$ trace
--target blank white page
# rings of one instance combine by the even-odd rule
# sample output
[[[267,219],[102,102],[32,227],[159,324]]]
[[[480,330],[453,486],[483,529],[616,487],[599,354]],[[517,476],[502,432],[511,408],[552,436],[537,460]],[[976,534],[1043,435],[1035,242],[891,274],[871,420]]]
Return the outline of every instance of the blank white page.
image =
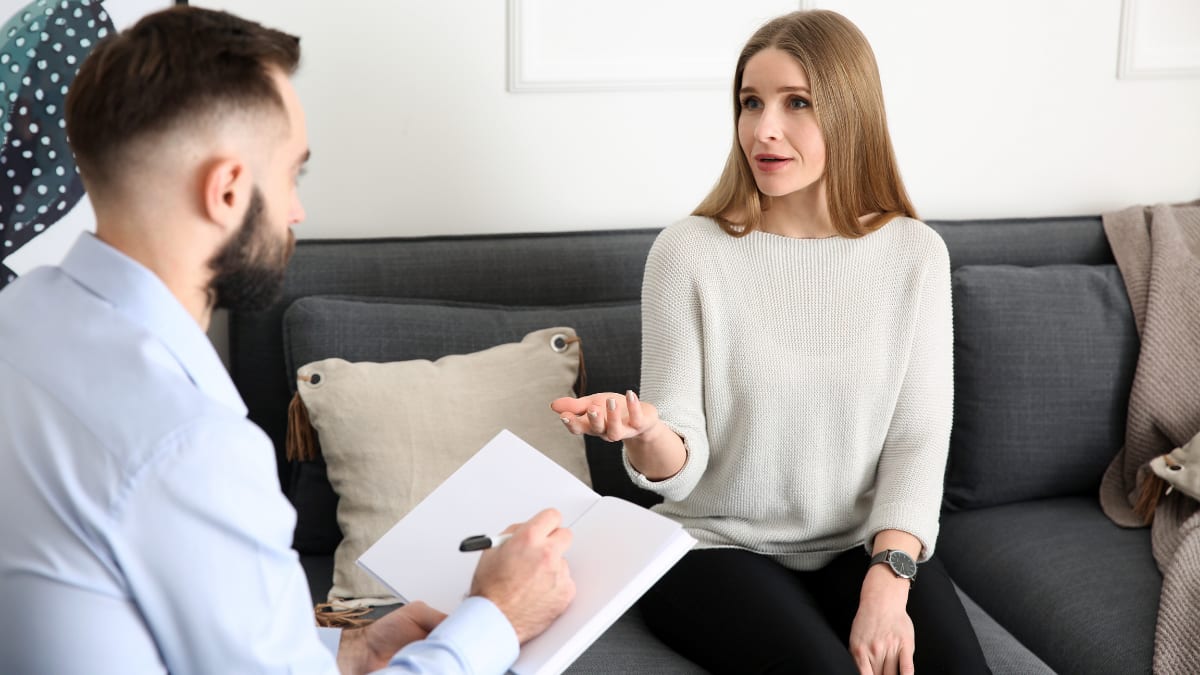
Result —
[[[458,546],[466,536],[498,534],[512,524],[523,522],[545,508],[553,507],[562,512],[564,523],[570,524],[600,498],[591,488],[511,432],[503,430],[360,556],[358,564],[405,600],[420,600],[448,614],[464,600],[480,554],[459,552]]]
[[[574,536],[572,546],[566,555],[577,590],[574,600],[564,613],[541,635],[525,644],[512,670],[520,675],[562,672],[694,545],[695,541],[679,524],[644,508],[615,497],[603,497],[571,526]]]

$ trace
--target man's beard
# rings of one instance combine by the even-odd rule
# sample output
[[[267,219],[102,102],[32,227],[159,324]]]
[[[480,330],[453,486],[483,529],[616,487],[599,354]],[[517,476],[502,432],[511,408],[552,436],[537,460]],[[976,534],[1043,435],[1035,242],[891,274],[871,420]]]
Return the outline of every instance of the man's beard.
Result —
[[[270,306],[280,297],[285,271],[295,245],[294,236],[289,228],[286,238],[273,239],[264,215],[265,205],[261,191],[255,186],[240,230],[208,263],[215,274],[209,286],[216,308],[237,311],[260,311]]]

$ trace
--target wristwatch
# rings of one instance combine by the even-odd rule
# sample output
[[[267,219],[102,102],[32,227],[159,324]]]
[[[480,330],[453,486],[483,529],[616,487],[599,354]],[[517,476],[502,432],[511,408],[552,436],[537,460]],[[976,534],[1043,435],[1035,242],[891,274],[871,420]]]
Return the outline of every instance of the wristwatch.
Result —
[[[898,578],[914,580],[918,571],[918,565],[911,556],[902,550],[888,549],[875,554],[870,560],[869,566],[881,563],[887,563]]]

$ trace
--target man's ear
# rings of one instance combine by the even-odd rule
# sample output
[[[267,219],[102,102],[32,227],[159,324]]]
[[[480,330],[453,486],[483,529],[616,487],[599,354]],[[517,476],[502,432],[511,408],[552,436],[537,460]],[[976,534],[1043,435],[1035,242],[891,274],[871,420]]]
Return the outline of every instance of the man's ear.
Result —
[[[202,175],[202,210],[207,219],[227,231],[235,230],[241,223],[252,194],[252,182],[247,164],[235,158],[213,159]]]

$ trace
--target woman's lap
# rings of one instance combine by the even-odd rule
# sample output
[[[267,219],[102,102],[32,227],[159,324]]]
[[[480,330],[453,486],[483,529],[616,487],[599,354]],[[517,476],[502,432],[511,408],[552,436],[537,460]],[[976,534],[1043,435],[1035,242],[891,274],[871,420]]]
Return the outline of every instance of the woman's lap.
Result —
[[[642,598],[641,605],[648,626],[664,643],[713,672],[785,672],[858,673],[846,647],[868,561],[861,548],[845,552],[823,569],[811,572],[793,572],[767,557],[739,549],[703,549],[690,552]],[[919,672],[988,672],[976,637],[951,582],[937,558],[922,564],[908,601],[908,612],[913,621],[916,641],[915,660]]]

